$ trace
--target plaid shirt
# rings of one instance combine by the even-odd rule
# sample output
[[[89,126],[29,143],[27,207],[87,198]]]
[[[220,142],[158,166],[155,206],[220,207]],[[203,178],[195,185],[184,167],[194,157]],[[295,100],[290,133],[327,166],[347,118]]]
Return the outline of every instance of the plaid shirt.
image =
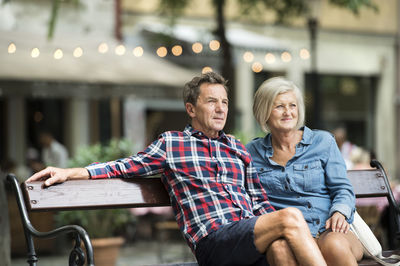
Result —
[[[92,179],[117,177],[130,178],[136,176],[147,176],[161,173],[163,182],[169,194],[176,218],[179,226],[191,248],[195,249],[196,243],[211,232],[228,223],[274,211],[267,198],[266,193],[261,185],[255,169],[252,164],[251,157],[242,144],[236,139],[226,136],[222,131],[217,139],[210,139],[201,132],[194,130],[189,124],[183,132],[173,131],[165,132],[142,152],[127,158],[105,163],[92,165],[87,167]]]

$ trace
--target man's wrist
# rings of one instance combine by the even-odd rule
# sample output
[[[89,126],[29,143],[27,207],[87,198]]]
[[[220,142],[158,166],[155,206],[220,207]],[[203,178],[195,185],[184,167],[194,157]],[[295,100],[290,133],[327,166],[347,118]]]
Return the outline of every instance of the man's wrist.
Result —
[[[90,175],[87,169],[85,168],[71,168],[71,173],[68,175],[70,180],[77,179],[89,179],[90,177]]]

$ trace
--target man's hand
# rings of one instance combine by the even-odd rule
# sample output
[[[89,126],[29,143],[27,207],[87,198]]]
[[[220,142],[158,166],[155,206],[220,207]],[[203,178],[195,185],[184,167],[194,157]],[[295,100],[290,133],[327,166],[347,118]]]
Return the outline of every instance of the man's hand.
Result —
[[[348,233],[350,226],[347,222],[344,215],[339,212],[335,212],[326,222],[326,229],[331,229],[333,232]]]
[[[50,186],[56,183],[60,183],[73,179],[89,179],[89,175],[88,171],[84,168],[69,168],[65,169],[52,167],[48,167],[43,170],[38,172],[30,177],[26,182],[29,182],[41,180],[45,180],[44,186]]]

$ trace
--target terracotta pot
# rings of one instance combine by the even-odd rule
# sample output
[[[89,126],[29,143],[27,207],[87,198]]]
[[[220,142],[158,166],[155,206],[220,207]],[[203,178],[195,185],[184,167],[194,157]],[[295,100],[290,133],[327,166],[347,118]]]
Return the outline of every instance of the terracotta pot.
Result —
[[[91,240],[94,252],[94,261],[96,266],[112,266],[116,265],[116,263],[119,253],[120,248],[124,242],[124,238],[120,237],[113,237],[111,238],[103,238],[93,239]]]

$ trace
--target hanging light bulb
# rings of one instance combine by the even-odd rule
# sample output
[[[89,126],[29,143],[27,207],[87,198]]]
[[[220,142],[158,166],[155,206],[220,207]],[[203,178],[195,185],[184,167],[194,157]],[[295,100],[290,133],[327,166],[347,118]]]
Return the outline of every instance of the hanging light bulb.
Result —
[[[36,58],[39,57],[40,53],[40,50],[37,48],[33,48],[31,52],[31,56],[32,58]]]
[[[10,43],[8,47],[8,53],[11,54],[15,53],[16,51],[16,45],[14,43]]]
[[[63,53],[61,49],[56,49],[56,50],[53,55],[54,59],[58,60],[63,58]]]
[[[140,46],[138,46],[134,48],[132,52],[135,57],[141,57],[144,53],[144,51],[142,47]]]

